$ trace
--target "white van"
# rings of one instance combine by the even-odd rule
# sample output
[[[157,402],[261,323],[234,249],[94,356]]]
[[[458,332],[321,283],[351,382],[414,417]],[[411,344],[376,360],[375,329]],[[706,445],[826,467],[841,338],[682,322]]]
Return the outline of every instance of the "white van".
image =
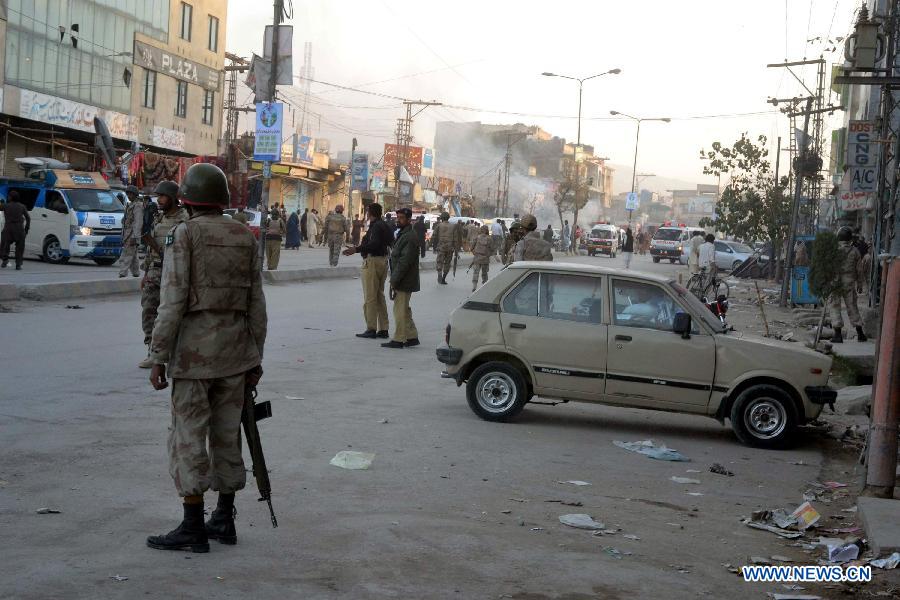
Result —
[[[25,256],[37,256],[47,262],[55,264],[66,263],[71,257],[91,260],[101,265],[111,265],[118,259],[122,248],[121,232],[124,207],[117,195],[99,173],[63,169],[33,170],[26,179],[0,178],[0,199],[5,202],[10,191],[16,191],[21,202],[28,208],[31,219],[30,229],[25,241]]]
[[[653,262],[658,263],[663,259],[667,259],[672,263],[680,262],[688,242],[696,231],[704,235],[707,233],[701,227],[664,226],[659,228],[653,235],[651,239],[650,252]]]

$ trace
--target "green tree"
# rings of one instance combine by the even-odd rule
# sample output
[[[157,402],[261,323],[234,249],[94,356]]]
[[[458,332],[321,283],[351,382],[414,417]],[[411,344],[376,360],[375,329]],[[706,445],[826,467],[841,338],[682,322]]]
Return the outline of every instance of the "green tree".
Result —
[[[817,295],[824,301],[833,295],[842,293],[842,285],[840,273],[843,261],[836,235],[828,230],[817,233],[813,242],[809,276],[809,285],[812,292]]]
[[[781,177],[777,183],[768,158],[767,138],[760,134],[755,141],[745,133],[729,147],[717,141],[713,143],[710,150],[701,150],[700,158],[705,161],[703,174],[729,178],[716,207],[716,218],[703,218],[700,223],[701,227],[712,226],[727,235],[748,241],[761,240],[771,240],[777,253],[787,235],[790,222],[791,198],[785,193],[788,182],[787,177]]]

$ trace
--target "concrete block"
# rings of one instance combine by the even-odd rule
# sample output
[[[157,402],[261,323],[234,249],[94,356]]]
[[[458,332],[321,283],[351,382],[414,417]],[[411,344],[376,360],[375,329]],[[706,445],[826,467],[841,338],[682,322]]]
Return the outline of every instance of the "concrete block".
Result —
[[[19,298],[38,301],[59,300],[81,297],[90,297],[139,292],[140,278],[122,278],[112,280],[85,281],[57,283],[34,284],[18,286]]]
[[[0,284],[0,301],[11,301],[19,299],[19,292],[18,287],[14,284]]]
[[[832,348],[833,354],[842,358],[854,364],[861,373],[867,375],[874,375],[875,357],[875,353],[876,347],[874,341],[864,342],[860,342],[845,339],[844,343],[840,344],[834,344]]]
[[[835,404],[838,411],[848,415],[868,415],[872,397],[872,385],[864,386],[849,386],[838,390],[837,398]]]
[[[857,500],[858,511],[867,535],[869,544],[877,556],[891,553],[900,550],[900,501],[893,499],[872,498],[860,496]]]

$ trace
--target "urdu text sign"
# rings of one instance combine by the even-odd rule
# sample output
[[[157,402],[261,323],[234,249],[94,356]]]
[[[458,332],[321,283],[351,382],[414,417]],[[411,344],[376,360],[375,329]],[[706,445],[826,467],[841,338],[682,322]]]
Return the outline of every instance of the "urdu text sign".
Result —
[[[256,128],[253,160],[279,162],[281,155],[283,112],[283,103],[256,103]]]

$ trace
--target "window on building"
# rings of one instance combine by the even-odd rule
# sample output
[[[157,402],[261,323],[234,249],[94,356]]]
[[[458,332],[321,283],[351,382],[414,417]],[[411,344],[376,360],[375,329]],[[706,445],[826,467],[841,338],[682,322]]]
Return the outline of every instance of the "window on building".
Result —
[[[192,5],[182,1],[181,6],[181,30],[180,37],[187,41],[191,41],[192,17]]]
[[[217,52],[218,44],[219,18],[209,15],[208,32],[208,49],[213,52]]]
[[[204,93],[204,97],[202,109],[202,123],[206,125],[213,125],[213,111],[215,91],[205,90]]]
[[[145,70],[142,105],[151,109],[155,108],[155,95],[156,89],[157,73],[149,70]]]
[[[188,86],[187,82],[181,81],[177,81],[177,92],[175,110],[175,116],[185,118],[187,114],[187,98]]]

